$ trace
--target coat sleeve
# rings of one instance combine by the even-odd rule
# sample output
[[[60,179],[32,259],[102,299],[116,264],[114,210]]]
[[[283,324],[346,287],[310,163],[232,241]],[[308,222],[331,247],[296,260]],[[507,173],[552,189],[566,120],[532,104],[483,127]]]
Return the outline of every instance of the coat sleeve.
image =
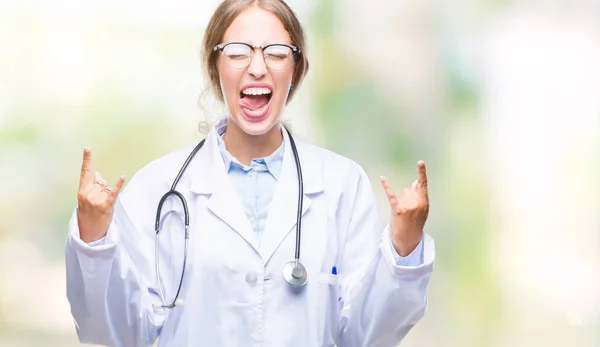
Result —
[[[435,248],[433,239],[425,233],[423,237],[423,262],[417,266],[402,266],[397,264],[390,243],[389,228],[382,225],[374,193],[367,176],[357,164],[357,173],[347,184],[352,188],[344,199],[350,205],[342,209],[338,218],[347,220],[346,236],[341,264],[340,311],[338,326],[338,347],[389,347],[398,345],[415,324],[423,317],[427,307],[427,289],[435,257]]]
[[[114,216],[103,244],[92,247],[80,240],[76,208],[71,218],[65,248],[66,258],[67,296],[75,323],[79,342],[115,346],[151,346],[160,333],[164,319],[162,311],[155,312],[152,304],[161,302],[155,285],[153,266],[153,232],[141,232],[139,225],[133,222],[123,205],[122,197],[128,192],[124,190],[115,204]]]

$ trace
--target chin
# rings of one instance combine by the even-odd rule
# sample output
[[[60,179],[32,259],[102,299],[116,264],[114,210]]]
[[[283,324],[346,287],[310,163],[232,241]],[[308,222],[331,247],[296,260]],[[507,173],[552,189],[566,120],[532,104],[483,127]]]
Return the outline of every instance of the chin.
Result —
[[[230,115],[231,120],[245,133],[252,136],[260,136],[267,133],[279,124],[280,118],[277,114],[281,114],[280,110],[269,109],[262,117],[249,117],[242,108],[238,106],[236,112]]]

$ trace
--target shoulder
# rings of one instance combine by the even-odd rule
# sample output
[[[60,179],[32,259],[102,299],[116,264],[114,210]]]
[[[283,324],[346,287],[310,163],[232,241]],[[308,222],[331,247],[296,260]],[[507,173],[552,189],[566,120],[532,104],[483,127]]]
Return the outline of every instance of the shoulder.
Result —
[[[197,143],[194,143],[189,145],[179,148],[161,156],[149,162],[137,171],[128,181],[123,191],[120,195],[121,200],[138,200],[141,198],[152,201],[160,198],[160,196],[169,190],[178,172]]]
[[[338,167],[338,170],[350,170],[359,166],[355,161],[347,157],[335,152],[320,146],[307,142],[301,141],[297,141],[299,144],[299,151],[303,154],[308,158],[316,159],[320,161],[325,165],[333,167]]]
[[[180,169],[194,148],[199,143],[194,143],[183,147],[176,149],[153,160],[148,163],[136,172],[135,176],[139,177],[139,179],[149,178],[150,177],[154,180],[169,180],[169,179],[173,180]]]
[[[298,141],[299,155],[304,157],[304,160],[316,169],[321,176],[326,186],[342,185],[341,189],[348,189],[348,186],[358,185],[361,181],[368,180],[367,176],[362,166],[352,159],[343,155],[317,145],[302,141]]]

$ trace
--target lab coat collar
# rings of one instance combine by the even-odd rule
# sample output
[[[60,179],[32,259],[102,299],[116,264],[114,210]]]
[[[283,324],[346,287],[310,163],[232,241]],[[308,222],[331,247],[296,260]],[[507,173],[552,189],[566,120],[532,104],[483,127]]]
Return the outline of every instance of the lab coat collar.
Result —
[[[219,148],[217,138],[219,136],[217,131],[218,125],[222,122],[218,122],[210,131],[206,138],[206,142],[197,155],[198,159],[194,159],[190,166],[194,168],[190,171],[194,172],[190,188],[193,193],[200,194],[211,194],[216,190],[215,181],[215,176],[227,175],[226,167]],[[306,152],[305,144],[295,138],[295,141],[301,162],[303,178],[304,189],[304,194],[313,194],[318,193],[324,190],[321,174],[321,161],[316,161],[314,156],[309,156]],[[284,140],[284,144],[283,165],[292,165],[294,177],[296,176],[295,165],[288,134],[283,125],[280,125]],[[310,158],[310,164],[306,164]]]
[[[194,193],[210,196],[207,207],[219,218],[242,236],[259,253],[266,264],[281,243],[290,232],[295,232],[297,209],[298,183],[295,163],[288,134],[281,124],[284,141],[284,151],[281,171],[273,197],[262,237],[262,246],[258,245],[257,239],[243,209],[242,204],[228,176],[222,156],[219,150],[217,139],[218,134],[216,125],[212,128],[207,137],[204,145],[191,165],[193,174],[189,189]],[[302,168],[304,191],[302,216],[311,206],[311,196],[325,191],[321,176],[321,166],[320,157],[308,154],[309,147],[296,139],[296,145]]]

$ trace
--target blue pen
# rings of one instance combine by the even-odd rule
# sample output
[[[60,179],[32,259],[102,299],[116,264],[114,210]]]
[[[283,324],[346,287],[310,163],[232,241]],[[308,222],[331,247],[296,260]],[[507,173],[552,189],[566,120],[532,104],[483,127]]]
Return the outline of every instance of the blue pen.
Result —
[[[335,265],[332,267],[331,274],[333,275],[337,275],[337,267]],[[338,302],[341,301],[342,297],[340,295],[338,298]]]

